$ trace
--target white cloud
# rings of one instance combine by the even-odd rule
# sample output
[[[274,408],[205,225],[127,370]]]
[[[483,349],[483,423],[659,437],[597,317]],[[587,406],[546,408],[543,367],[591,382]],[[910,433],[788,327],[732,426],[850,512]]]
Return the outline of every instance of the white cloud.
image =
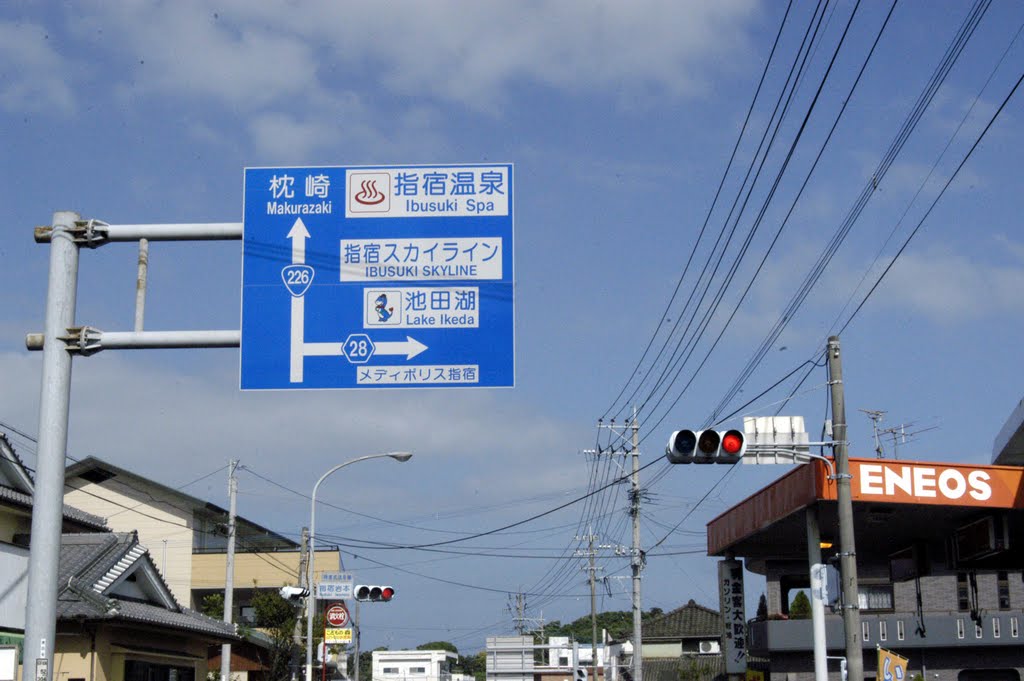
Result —
[[[529,81],[572,92],[653,91],[670,96],[690,95],[708,86],[708,63],[743,47],[745,23],[756,8],[753,0],[733,0],[711,3],[682,3],[666,0],[601,4],[544,0],[528,2],[343,2],[277,3],[225,2],[214,12],[206,2],[93,4],[92,15],[76,20],[78,33],[85,38],[103,30],[103,45],[140,62],[134,87],[180,96],[200,96],[237,105],[258,105],[287,96],[301,106],[311,97],[338,90],[328,81],[368,80],[398,95],[422,95],[488,109],[504,99],[502,92],[519,81]]]
[[[0,22],[0,83],[0,108],[10,112],[26,113],[53,110],[66,115],[74,110],[75,100],[71,89],[67,83],[73,69],[71,64],[65,62],[53,47],[45,28],[35,24]]]
[[[338,460],[372,452],[414,450],[421,492],[435,502],[437,489],[445,489],[447,495],[473,494],[480,486],[491,489],[497,469],[502,471],[501,491],[490,500],[528,496],[571,486],[563,472],[577,469],[576,435],[560,423],[516,405],[509,394],[480,391],[344,391],[240,392],[232,369],[210,371],[199,368],[183,369],[188,353],[148,353],[146,358],[113,353],[74,360],[68,451],[79,459],[92,454],[168,484],[180,483],[186,472],[206,472],[234,457],[301,489]],[[0,412],[6,422],[33,435],[36,431],[41,353],[0,353],[0,372],[8,385],[23,387],[21,392],[9,390],[0,394]],[[541,480],[535,471],[542,469],[549,472]],[[226,367],[234,361],[224,352]]]
[[[936,323],[954,325],[1007,314],[1020,315],[1024,310],[1024,301],[1019,294],[1024,288],[1024,268],[1020,263],[1004,264],[990,261],[979,262],[967,256],[938,249],[929,249],[923,252],[904,253],[889,273],[876,295],[875,305],[920,314]],[[884,268],[887,262],[878,265]]]

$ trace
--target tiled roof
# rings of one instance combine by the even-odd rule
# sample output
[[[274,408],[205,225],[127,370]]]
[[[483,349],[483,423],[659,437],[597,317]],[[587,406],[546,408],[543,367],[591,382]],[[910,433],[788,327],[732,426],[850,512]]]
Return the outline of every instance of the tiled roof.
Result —
[[[722,620],[719,612],[700,605],[691,599],[686,605],[665,614],[651,622],[644,625],[642,635],[644,640],[661,639],[706,638],[720,638],[722,631]]]
[[[106,521],[102,518],[65,504],[63,508],[63,519],[75,522],[92,529],[103,531],[109,530]],[[33,496],[4,486],[0,486],[0,500],[10,502],[29,509],[33,508]]]
[[[59,582],[61,589],[58,595],[57,612],[58,619],[84,618],[94,620],[111,620],[135,622],[204,634],[220,640],[237,640],[234,626],[182,607],[175,603],[170,607],[124,599],[102,593],[112,584],[140,561],[146,561],[149,567],[153,567],[146,551],[138,543],[135,533],[97,533],[93,534],[62,534],[59,570]],[[155,569],[151,573],[162,582],[162,578]]]
[[[642,664],[643,681],[678,681],[684,677],[695,681],[712,680],[725,672],[723,658],[719,653],[710,655],[689,655],[668,659],[643,659]]]

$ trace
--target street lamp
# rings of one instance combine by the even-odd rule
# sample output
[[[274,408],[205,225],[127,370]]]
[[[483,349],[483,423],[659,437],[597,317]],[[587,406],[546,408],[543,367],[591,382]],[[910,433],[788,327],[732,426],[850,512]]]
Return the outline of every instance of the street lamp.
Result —
[[[316,595],[314,581],[315,541],[315,521],[316,497],[319,486],[326,478],[341,468],[364,460],[388,457],[400,462],[408,461],[413,455],[409,452],[390,452],[361,456],[335,466],[322,475],[314,486],[311,497],[311,507],[309,533],[309,552],[307,574],[307,587],[309,591],[306,604],[307,626],[306,657],[306,681],[312,681],[313,631],[313,625]]]

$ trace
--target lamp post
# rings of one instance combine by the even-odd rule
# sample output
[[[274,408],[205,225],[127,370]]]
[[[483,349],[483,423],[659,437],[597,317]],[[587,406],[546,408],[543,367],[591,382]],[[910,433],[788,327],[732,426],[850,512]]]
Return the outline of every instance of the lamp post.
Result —
[[[413,455],[409,452],[390,452],[361,456],[335,466],[322,475],[314,486],[311,497],[311,507],[309,533],[309,555],[307,573],[307,587],[309,591],[306,604],[307,626],[306,655],[306,681],[312,681],[313,637],[313,625],[316,597],[314,581],[315,541],[315,521],[316,497],[319,486],[326,478],[341,468],[364,460],[388,457],[400,462],[408,461]]]

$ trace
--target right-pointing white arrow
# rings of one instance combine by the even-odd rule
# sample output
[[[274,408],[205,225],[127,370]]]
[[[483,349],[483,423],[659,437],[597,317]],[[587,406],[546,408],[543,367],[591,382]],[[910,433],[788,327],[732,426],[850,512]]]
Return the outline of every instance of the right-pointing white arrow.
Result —
[[[427,346],[407,335],[405,342],[374,342],[375,349],[374,354],[395,355],[406,355],[407,360],[412,359],[427,349]]]

